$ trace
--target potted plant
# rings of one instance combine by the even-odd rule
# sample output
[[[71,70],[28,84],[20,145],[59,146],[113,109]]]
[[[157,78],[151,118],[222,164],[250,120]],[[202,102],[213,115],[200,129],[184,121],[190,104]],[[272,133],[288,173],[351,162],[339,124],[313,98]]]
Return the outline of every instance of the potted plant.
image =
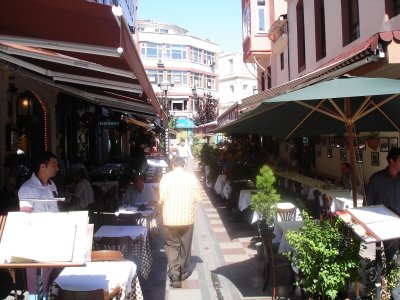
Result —
[[[295,250],[287,255],[299,271],[299,275],[297,284],[308,294],[308,299],[337,299],[339,293],[345,291],[347,286],[358,279],[358,270],[360,263],[359,253],[360,247],[360,240],[349,235],[341,219],[332,224],[327,221],[320,223],[310,218],[307,213],[303,213],[304,226],[299,231],[289,231],[286,235],[287,240]]]
[[[276,216],[277,204],[280,200],[280,196],[277,191],[275,187],[275,183],[276,179],[274,174],[272,170],[268,165],[264,165],[260,170],[258,175],[256,177],[256,186],[258,190],[252,197],[251,204],[252,209],[258,214],[259,219],[258,224],[260,230],[269,230],[274,223]]]

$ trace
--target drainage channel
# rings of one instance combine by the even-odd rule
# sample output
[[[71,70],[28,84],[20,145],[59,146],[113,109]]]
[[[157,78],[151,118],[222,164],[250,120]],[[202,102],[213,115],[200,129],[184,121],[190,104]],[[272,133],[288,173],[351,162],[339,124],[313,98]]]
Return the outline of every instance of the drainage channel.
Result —
[[[210,273],[213,285],[216,292],[217,299],[220,300],[224,300],[224,298],[221,291],[222,289],[218,276],[218,275],[212,272]]]

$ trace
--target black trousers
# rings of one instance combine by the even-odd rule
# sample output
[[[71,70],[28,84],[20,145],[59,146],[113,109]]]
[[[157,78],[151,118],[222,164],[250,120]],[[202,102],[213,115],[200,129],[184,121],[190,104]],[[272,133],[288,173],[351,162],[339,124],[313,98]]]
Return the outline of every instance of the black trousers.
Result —
[[[168,262],[168,274],[170,278],[174,275],[180,276],[184,273],[188,271],[189,260],[191,256],[191,247],[193,232],[193,223],[192,225],[178,226],[164,226],[164,230],[165,248],[166,253]]]

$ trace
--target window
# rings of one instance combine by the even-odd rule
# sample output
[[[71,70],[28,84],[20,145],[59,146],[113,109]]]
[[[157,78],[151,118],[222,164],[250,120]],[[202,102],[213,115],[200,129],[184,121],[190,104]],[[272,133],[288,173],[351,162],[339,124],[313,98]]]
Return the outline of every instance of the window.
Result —
[[[158,84],[162,82],[163,80],[163,71],[161,70],[155,70],[150,69],[146,70],[147,75],[149,79],[150,83],[154,84]]]
[[[206,89],[215,90],[215,78],[211,76],[206,75],[204,76],[205,84],[204,86]]]
[[[389,16],[387,17],[392,18],[400,14],[400,0],[385,0],[385,13]]]
[[[162,58],[162,44],[158,44],[154,43],[144,42],[145,43],[141,43],[141,56],[147,58]]]
[[[175,111],[186,111],[187,109],[187,100],[181,99],[172,99],[171,104],[172,102],[172,110]]]
[[[145,28],[143,27],[138,27],[138,31],[140,32],[144,32],[145,30]]]
[[[243,91],[246,91],[248,87],[248,85],[247,84],[243,84]]]
[[[272,87],[271,74],[271,67],[270,65],[267,69],[267,89],[270,89]]]
[[[298,61],[298,72],[304,71],[306,62],[305,49],[305,41],[304,20],[304,11],[303,0],[299,0],[299,1],[296,7],[297,25],[297,39]]]
[[[188,72],[184,71],[168,71],[167,74],[167,80],[172,83],[176,86],[187,86],[188,84]]]
[[[280,69],[283,70],[284,68],[284,52],[281,52],[280,55]]]
[[[266,13],[265,8],[266,10],[265,4],[265,0],[259,0],[257,1],[258,11],[258,31],[261,32],[265,32],[266,30]]]
[[[243,12],[243,19],[242,24],[243,28],[242,33],[243,31],[243,40],[244,40],[249,37],[250,37],[251,33],[251,29],[250,12],[250,4],[248,3],[244,9]]]
[[[342,28],[343,44],[344,46],[350,43],[359,38],[360,34],[359,13],[359,7],[358,0],[341,0],[342,16]]]
[[[191,76],[191,81],[193,88],[194,86],[199,87],[203,87],[202,76],[200,73],[192,73]]]
[[[325,57],[326,55],[326,43],[325,22],[325,17],[324,0],[314,0],[315,22],[315,28],[316,50],[316,59],[317,61]]]
[[[197,48],[193,48],[193,46],[190,50],[190,61],[196,63],[200,63],[201,61],[201,52],[203,52],[199,49]]]
[[[229,59],[229,62],[230,74],[233,74],[234,72],[234,70],[233,59]]]
[[[168,34],[168,29],[158,28],[156,28],[155,31],[155,33]]]
[[[166,57],[167,59],[178,60],[186,60],[187,58],[187,49],[186,45],[172,45],[168,44],[167,46],[166,44]]]
[[[215,54],[212,52],[204,50],[204,64],[209,65],[213,64],[215,61]]]
[[[230,85],[231,92],[233,93],[235,90],[234,85]]]

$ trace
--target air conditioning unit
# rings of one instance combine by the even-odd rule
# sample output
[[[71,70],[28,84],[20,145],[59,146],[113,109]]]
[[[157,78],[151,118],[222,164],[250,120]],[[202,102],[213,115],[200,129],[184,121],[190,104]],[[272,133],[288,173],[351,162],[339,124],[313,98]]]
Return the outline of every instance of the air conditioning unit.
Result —
[[[158,59],[157,66],[160,67],[164,67],[164,63],[163,63],[162,59]]]

